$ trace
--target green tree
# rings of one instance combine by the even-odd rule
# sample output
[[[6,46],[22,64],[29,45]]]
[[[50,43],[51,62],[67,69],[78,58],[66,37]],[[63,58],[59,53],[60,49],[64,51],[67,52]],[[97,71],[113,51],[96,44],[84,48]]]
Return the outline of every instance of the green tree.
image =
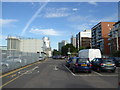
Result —
[[[62,47],[61,52],[62,55],[68,56],[68,54],[67,54],[69,51],[70,49],[70,53],[77,53],[77,49],[71,44],[66,44],[66,45]]]
[[[61,55],[61,53],[55,49],[54,49],[52,53],[53,56],[60,55]]]
[[[80,47],[79,50],[86,49],[88,48],[85,47]]]

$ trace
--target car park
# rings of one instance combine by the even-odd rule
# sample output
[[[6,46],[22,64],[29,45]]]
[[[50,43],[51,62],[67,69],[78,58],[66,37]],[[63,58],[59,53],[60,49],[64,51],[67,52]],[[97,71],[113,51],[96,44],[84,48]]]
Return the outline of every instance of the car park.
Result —
[[[84,71],[90,73],[91,73],[92,69],[91,70],[92,65],[89,60],[88,58],[81,58],[77,57],[73,59],[72,60],[70,64],[69,68],[75,73],[79,71]]]
[[[91,61],[92,65],[92,69],[98,71],[98,72],[105,71],[110,71],[115,72],[116,68],[115,61],[114,63],[113,59],[107,58],[96,58]]]

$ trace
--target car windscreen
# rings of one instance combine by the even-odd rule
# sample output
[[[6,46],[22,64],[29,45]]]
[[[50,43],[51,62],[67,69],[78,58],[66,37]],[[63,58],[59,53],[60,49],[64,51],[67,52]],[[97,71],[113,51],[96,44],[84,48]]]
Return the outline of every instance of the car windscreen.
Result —
[[[109,62],[110,63],[114,63],[113,59],[103,59],[102,62],[104,63]]]
[[[89,63],[89,60],[87,59],[80,59],[82,58],[76,60],[78,61],[76,62],[81,63]]]

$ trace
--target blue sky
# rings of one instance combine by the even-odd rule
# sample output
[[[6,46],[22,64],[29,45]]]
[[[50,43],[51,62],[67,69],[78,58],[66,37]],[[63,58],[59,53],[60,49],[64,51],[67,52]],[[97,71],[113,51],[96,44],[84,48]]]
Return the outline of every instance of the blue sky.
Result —
[[[3,41],[0,45],[6,45],[6,43],[5,38],[9,35],[27,37],[29,37],[41,39],[44,36],[50,37],[51,43],[51,47],[53,48],[57,48],[58,46],[58,42],[60,42],[62,40],[66,40],[69,42],[70,42],[70,38],[72,34],[75,35],[79,32],[84,30],[86,29],[90,29],[95,25],[101,21],[110,22],[115,22],[117,21],[118,9],[117,2],[98,2],[74,2],[76,3],[70,2],[51,2],[47,3],[39,2],[15,2],[6,2],[2,3],[2,17],[0,20],[0,24],[2,24],[1,28],[2,27],[2,39]]]

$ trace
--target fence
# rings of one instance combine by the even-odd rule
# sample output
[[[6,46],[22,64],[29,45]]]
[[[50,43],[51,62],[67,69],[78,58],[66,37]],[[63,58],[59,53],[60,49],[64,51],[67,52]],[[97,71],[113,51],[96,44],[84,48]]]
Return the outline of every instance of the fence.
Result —
[[[5,53],[1,52],[1,56],[2,55],[0,66],[3,66],[1,67],[0,68],[0,69],[2,72],[3,73],[16,69],[24,66],[35,62],[39,61],[39,58],[40,54],[36,52],[36,53],[25,52],[13,51],[6,51],[6,53],[4,52]]]

